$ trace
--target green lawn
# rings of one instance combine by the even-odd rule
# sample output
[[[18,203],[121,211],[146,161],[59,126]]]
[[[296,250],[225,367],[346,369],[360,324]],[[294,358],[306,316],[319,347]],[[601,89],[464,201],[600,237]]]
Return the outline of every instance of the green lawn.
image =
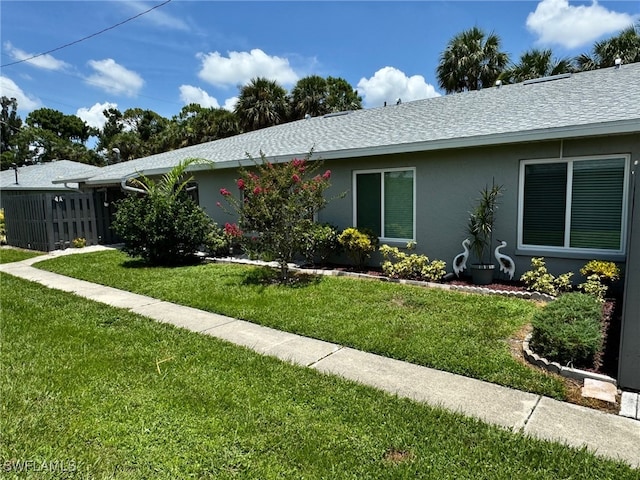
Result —
[[[42,252],[34,251],[11,248],[0,248],[0,263],[8,263],[17,262],[45,254]]]
[[[268,271],[262,268],[233,265],[212,264],[173,268],[149,268],[129,259],[118,250],[62,257],[38,263],[37,267],[71,276],[234,317],[355,348],[556,398],[566,398],[563,383],[556,377],[531,368],[511,357],[507,340],[527,324],[537,307],[531,302],[497,296],[473,295],[384,282],[332,277],[314,278],[296,287],[268,284],[263,281]]]
[[[485,479],[637,479],[638,472],[621,463],[604,460],[586,452],[517,435],[481,422],[422,405],[268,357],[204,336],[150,321],[142,317],[0,273],[2,292],[0,432],[0,457],[5,478],[63,478],[170,479],[183,478],[322,479],[380,479],[384,478]],[[76,468],[72,472],[12,474],[6,470],[25,461]]]

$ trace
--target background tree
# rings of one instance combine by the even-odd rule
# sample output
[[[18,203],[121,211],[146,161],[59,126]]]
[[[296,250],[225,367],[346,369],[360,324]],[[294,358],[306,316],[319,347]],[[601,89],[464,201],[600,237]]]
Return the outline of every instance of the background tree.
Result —
[[[171,124],[169,127],[169,145],[173,148],[179,148],[211,141],[236,135],[240,132],[239,122],[236,114],[221,108],[211,108],[203,107],[198,104],[193,103],[183,107],[180,113],[172,118]]]
[[[477,27],[473,27],[454,36],[448,43],[441,55],[439,64],[437,68],[437,76],[439,85],[448,93],[476,90],[493,85],[508,63],[509,59],[507,53],[501,51],[500,38],[494,33],[487,35]]]
[[[0,129],[0,149],[1,159],[0,168],[3,170],[10,168],[12,163],[16,163],[18,154],[18,146],[17,142],[18,136],[22,127],[22,121],[20,117],[17,113],[17,108],[18,104],[16,99],[2,96],[0,100],[1,104]]]
[[[15,140],[18,147],[16,158],[16,163],[21,164],[32,162],[46,162],[63,159],[92,164],[100,164],[101,160],[95,152],[86,147],[85,142],[93,135],[97,134],[97,130],[89,126],[81,119],[75,115],[67,115],[59,111],[47,108],[42,108],[32,111],[26,118],[25,125],[16,136]]]
[[[542,50],[536,49],[532,49],[523,53],[520,57],[519,62],[503,72],[499,78],[510,83],[516,83],[531,79],[539,78],[566,73],[570,73],[574,71],[574,67],[571,59],[567,58],[555,59],[550,49]]]
[[[287,163],[279,164],[270,164],[262,154],[260,163],[256,162],[255,169],[241,169],[237,185],[240,197],[233,196],[229,190],[223,188],[220,192],[239,219],[239,231],[251,232],[250,236],[242,237],[243,246],[249,245],[251,250],[258,252],[262,258],[279,262],[281,282],[289,281],[288,265],[295,257],[303,252],[303,242],[306,236],[314,228],[314,217],[327,203],[323,193],[330,185],[329,181],[331,173],[328,169],[323,175],[315,174],[322,165],[318,162],[309,162],[310,154],[304,159],[295,159]]]
[[[325,104],[328,112],[336,112],[362,109],[362,98],[345,79],[338,77],[333,77],[329,76],[326,80],[328,92],[328,96]]]
[[[251,131],[280,124],[286,122],[288,115],[288,103],[286,90],[276,82],[262,77],[257,77],[250,80],[250,82],[241,88],[235,110],[235,112],[239,119],[241,128],[245,131]]]
[[[317,75],[312,75],[303,78],[298,81],[292,90],[290,96],[292,120],[302,119],[308,114],[312,116],[321,116],[329,112],[326,103],[328,96],[328,90],[327,81],[323,78]]]
[[[619,34],[608,39],[594,43],[591,54],[582,54],[576,58],[576,62],[580,71],[585,71],[614,66],[616,58],[621,58],[622,62],[627,64],[630,63],[640,62],[640,23],[624,30]]]

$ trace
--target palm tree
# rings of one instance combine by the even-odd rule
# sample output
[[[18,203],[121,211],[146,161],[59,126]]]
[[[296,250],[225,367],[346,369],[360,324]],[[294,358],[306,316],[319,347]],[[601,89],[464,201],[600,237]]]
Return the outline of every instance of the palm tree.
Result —
[[[357,110],[362,109],[362,97],[358,95],[358,91],[354,90],[350,83],[340,77],[332,77],[330,76],[326,79],[328,91],[328,96],[326,102],[326,106],[329,113],[334,112],[338,112],[350,110]]]
[[[312,75],[299,80],[294,87],[291,93],[291,97],[292,119],[301,119],[307,114],[314,116],[320,116],[328,113],[326,102],[328,94],[328,89],[326,80],[318,75]]]
[[[580,71],[592,70],[614,66],[616,58],[620,58],[623,63],[631,63],[640,62],[640,23],[635,26],[633,25],[622,31],[618,35],[594,44],[591,54],[582,54],[576,58],[576,62]]]
[[[511,83],[521,82],[526,80],[573,72],[574,68],[571,60],[567,58],[555,59],[550,49],[544,50],[532,49],[522,54],[518,63],[514,65],[503,73],[500,78]]]
[[[239,119],[242,128],[246,131],[251,131],[283,123],[287,120],[288,106],[286,90],[275,81],[260,77],[252,78],[245,86],[241,87],[237,103],[235,108],[235,112]]]
[[[492,85],[508,64],[508,54],[500,50],[500,38],[494,33],[487,35],[477,26],[456,35],[448,42],[447,46],[440,56],[440,62],[437,68],[437,76],[439,85],[448,93],[476,90]]]

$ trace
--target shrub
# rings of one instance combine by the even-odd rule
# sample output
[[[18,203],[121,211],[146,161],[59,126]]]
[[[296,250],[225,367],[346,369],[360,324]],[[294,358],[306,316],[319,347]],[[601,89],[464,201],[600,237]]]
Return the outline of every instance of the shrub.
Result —
[[[87,243],[85,238],[79,237],[77,238],[75,238],[72,242],[73,247],[76,248],[81,248],[85,247]]]
[[[396,247],[391,247],[387,245],[382,245],[379,250],[383,256],[382,271],[388,276],[396,278],[434,281],[439,281],[446,274],[446,262],[439,260],[435,260],[430,262],[428,257],[424,255],[410,254],[401,251]],[[411,242],[407,244],[407,249],[411,250],[415,247],[415,243]]]
[[[580,271],[587,279],[585,283],[580,284],[579,288],[585,293],[593,296],[599,300],[603,301],[607,293],[610,284],[619,278],[620,273],[619,269],[615,263],[607,261],[592,260],[583,266]]]
[[[133,194],[119,201],[113,228],[124,241],[123,250],[132,257],[139,257],[151,264],[160,265],[179,264],[192,260],[194,255],[205,242],[208,234],[211,230],[211,220],[203,210],[187,195],[186,186],[191,178],[183,179],[187,166],[195,160],[182,162],[164,176],[157,182],[143,176],[133,181],[141,194]]]
[[[227,256],[230,252],[230,244],[229,239],[222,228],[214,222],[211,222],[210,228],[205,237],[204,244],[205,248],[209,255],[216,256]]]
[[[6,233],[5,220],[4,209],[0,209],[0,244],[5,244],[6,242]]]
[[[317,263],[324,264],[332,253],[337,253],[340,248],[340,244],[338,241],[338,233],[337,228],[328,224],[319,224],[315,223],[308,231],[303,233],[301,245],[300,249],[306,261],[311,264]]]
[[[617,266],[614,262],[607,261],[591,260],[581,268],[580,273],[586,277],[593,275],[597,275],[600,280],[605,281],[614,281],[618,279],[620,274],[619,268]]]
[[[379,244],[379,239],[374,233],[365,229],[347,228],[339,235],[338,240],[340,244],[345,250],[347,254],[353,262],[358,268],[363,268]]]
[[[555,361],[563,365],[571,365],[575,367],[592,367],[596,353],[602,348],[603,339],[601,329],[602,305],[591,296],[578,292],[563,295],[546,306],[533,317],[532,324],[533,328],[531,341],[531,345],[535,352],[549,360]]]
[[[535,257],[531,259],[531,269],[523,274],[520,279],[525,285],[528,290],[543,293],[550,295],[555,296],[563,292],[569,292],[572,288],[571,279],[573,273],[569,272],[559,275],[557,278],[548,272],[543,257]]]

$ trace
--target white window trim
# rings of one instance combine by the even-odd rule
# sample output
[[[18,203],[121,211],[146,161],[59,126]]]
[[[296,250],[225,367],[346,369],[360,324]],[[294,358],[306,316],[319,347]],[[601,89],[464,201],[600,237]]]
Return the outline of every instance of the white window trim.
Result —
[[[378,238],[382,242],[410,242],[415,241],[416,233],[416,194],[417,190],[416,186],[417,182],[416,171],[415,167],[395,167],[393,168],[373,169],[357,170],[353,171],[352,180],[352,195],[353,213],[352,224],[357,227],[357,175],[362,174],[380,173],[382,179],[380,183],[382,204],[381,207],[381,221],[382,235]],[[385,216],[384,211],[384,174],[397,171],[411,171],[413,175],[413,190],[412,194],[413,200],[412,222],[413,238],[391,238],[384,235]]]
[[[597,256],[606,255],[614,256],[626,254],[628,222],[630,171],[631,154],[608,154],[606,155],[588,156],[522,160],[520,164],[518,194],[518,216],[517,249],[524,253],[528,251],[556,253],[578,253],[586,256],[593,255]],[[573,163],[588,160],[601,160],[623,158],[625,162],[622,198],[623,202],[622,209],[621,236],[620,249],[616,250],[589,248],[580,248],[570,247],[570,232],[573,171]],[[565,229],[564,247],[523,244],[524,193],[525,179],[525,169],[527,165],[543,164],[546,163],[567,163],[567,173]]]

